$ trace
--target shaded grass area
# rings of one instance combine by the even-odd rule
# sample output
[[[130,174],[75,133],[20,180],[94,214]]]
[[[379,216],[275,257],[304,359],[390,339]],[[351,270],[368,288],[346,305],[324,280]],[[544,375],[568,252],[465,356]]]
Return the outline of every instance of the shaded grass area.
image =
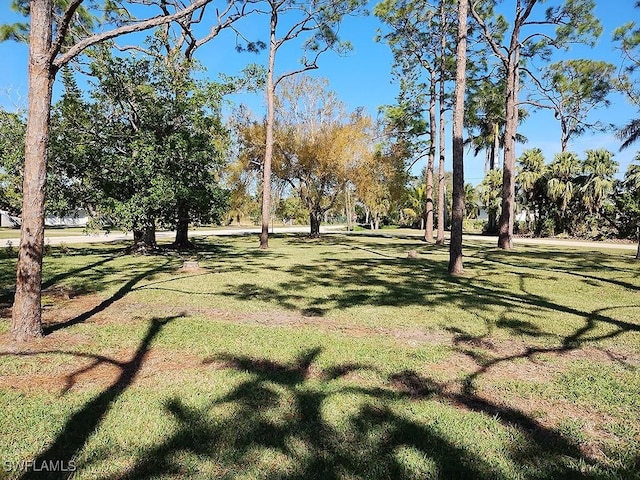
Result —
[[[92,229],[89,231],[83,227],[45,227],[45,238],[73,236],[81,236],[93,233]],[[6,246],[6,240],[11,239],[20,238],[20,229],[18,228],[0,227],[0,241],[2,246]],[[96,233],[104,233],[101,231],[96,231]],[[12,247],[17,248],[15,244]],[[111,231],[115,233],[117,231]]]
[[[74,478],[261,478],[296,479],[477,478],[481,479],[638,478],[640,399],[640,285],[638,264],[618,252],[588,252],[527,246],[508,253],[476,243],[466,245],[466,276],[451,279],[446,273],[447,250],[408,238],[350,237],[333,234],[318,241],[294,236],[273,237],[270,251],[258,251],[254,237],[204,239],[198,245],[199,272],[181,272],[182,258],[176,255],[137,257],[124,255],[118,245],[70,248],[45,259],[47,337],[37,344],[17,349],[2,338],[0,365],[0,460],[16,466],[20,461],[73,460],[79,466]],[[0,284],[10,302],[12,258],[0,262]],[[4,472],[8,477],[41,478],[43,472]],[[407,259],[409,249],[418,249],[418,259]],[[65,479],[68,473],[53,472],[48,477]]]

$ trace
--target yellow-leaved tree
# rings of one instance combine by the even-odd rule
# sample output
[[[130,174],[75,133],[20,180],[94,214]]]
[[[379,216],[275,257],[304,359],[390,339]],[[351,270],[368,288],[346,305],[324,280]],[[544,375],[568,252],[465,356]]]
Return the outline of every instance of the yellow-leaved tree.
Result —
[[[307,76],[298,76],[285,79],[279,86],[275,103],[274,144],[272,163],[272,173],[275,180],[286,183],[291,190],[297,194],[309,212],[310,234],[314,238],[320,234],[320,223],[325,213],[335,207],[344,192],[347,181],[352,180],[359,165],[369,160],[374,154],[372,119],[359,110],[349,113],[344,104],[340,102],[334,92],[328,91],[328,81]],[[246,117],[237,120],[238,137],[241,144],[240,162],[248,168],[259,168],[265,128],[265,123]]]

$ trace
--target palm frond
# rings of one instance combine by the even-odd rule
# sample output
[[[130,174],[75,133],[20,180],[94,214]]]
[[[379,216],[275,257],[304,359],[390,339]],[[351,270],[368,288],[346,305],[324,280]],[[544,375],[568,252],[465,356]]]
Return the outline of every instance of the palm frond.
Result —
[[[640,139],[640,118],[638,119],[633,119],[630,123],[623,127],[617,132],[616,137],[621,140],[624,140],[619,150],[621,151],[627,148]]]

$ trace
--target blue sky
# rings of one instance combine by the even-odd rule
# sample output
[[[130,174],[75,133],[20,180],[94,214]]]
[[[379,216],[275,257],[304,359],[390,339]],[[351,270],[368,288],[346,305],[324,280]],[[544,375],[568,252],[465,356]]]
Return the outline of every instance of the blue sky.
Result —
[[[319,61],[320,68],[311,75],[329,78],[331,89],[337,92],[342,101],[352,108],[365,107],[371,115],[375,116],[380,105],[393,104],[399,88],[391,81],[392,58],[388,46],[374,41],[380,23],[374,16],[347,18],[340,29],[341,36],[353,44],[353,51],[344,57],[328,52]],[[596,0],[596,14],[603,24],[604,32],[595,48],[575,48],[555,59],[586,58],[605,60],[618,65],[621,57],[610,42],[613,29],[630,20],[640,19],[640,9],[632,8],[636,0]],[[0,106],[10,110],[26,106],[27,84],[27,47],[13,42],[0,43],[0,56],[2,64],[0,79]],[[207,67],[209,76],[215,78],[219,73],[236,74],[249,62],[263,63],[267,56],[236,52],[234,48],[235,39],[230,32],[225,32],[200,50],[199,59]],[[528,138],[528,143],[517,147],[517,154],[521,153],[524,149],[538,147],[542,149],[549,162],[560,149],[560,126],[550,113],[543,111],[532,114],[518,130]],[[582,156],[585,149],[606,148],[614,152],[622,173],[635,155],[634,148],[618,153],[619,143],[612,133],[589,133],[572,141],[568,149]],[[613,95],[610,107],[597,110],[593,115],[603,122],[621,125],[638,115],[621,95]],[[467,151],[465,162],[466,181],[476,184],[483,178],[484,154],[474,157]],[[255,19],[242,25],[243,33],[253,39],[266,40],[268,26],[264,19]],[[277,67],[278,71],[286,71],[296,67],[300,54],[296,48],[290,48],[279,55]],[[233,100],[248,103],[257,114],[265,107],[261,94],[239,96]],[[4,0],[0,6],[0,23],[20,20],[9,9],[9,0]],[[376,2],[370,2],[369,10],[373,10]]]

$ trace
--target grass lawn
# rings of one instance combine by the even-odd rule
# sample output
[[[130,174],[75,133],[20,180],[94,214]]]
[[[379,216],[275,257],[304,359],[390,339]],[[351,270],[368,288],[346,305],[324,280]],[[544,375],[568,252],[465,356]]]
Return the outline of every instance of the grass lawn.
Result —
[[[75,461],[77,479],[153,478],[296,479],[640,479],[640,264],[632,259],[632,252],[571,250],[545,246],[520,246],[510,253],[474,241],[465,245],[465,276],[454,278],[447,276],[448,248],[423,244],[418,239],[335,235],[312,241],[302,236],[272,236],[269,251],[258,250],[256,236],[198,239],[198,253],[187,255],[127,256],[122,245],[68,246],[45,257],[44,303],[47,337],[33,344],[17,346],[8,342],[9,312],[3,309],[0,333],[0,477],[42,478],[42,472],[18,472],[19,462]],[[10,306],[15,263],[9,252],[0,252],[0,284],[3,307]],[[200,268],[194,272],[180,269],[185,259],[198,259]],[[418,251],[418,259],[406,258],[412,248]],[[57,472],[50,478],[66,478],[70,472]]]
[[[45,237],[54,237],[73,236],[75,235],[82,236],[86,234],[86,230],[82,227],[69,227],[65,228],[45,228]],[[19,228],[8,228],[4,227],[0,229],[0,240],[4,240],[14,238],[20,238],[20,233],[21,233]]]

